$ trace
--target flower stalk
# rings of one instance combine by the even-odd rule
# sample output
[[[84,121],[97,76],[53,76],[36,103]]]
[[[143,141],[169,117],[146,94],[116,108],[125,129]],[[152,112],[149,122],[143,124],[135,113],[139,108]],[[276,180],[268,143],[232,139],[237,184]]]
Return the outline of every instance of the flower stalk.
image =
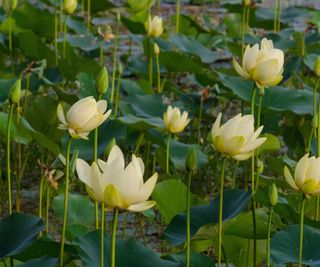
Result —
[[[302,262],[303,244],[303,240],[304,222],[304,218],[305,200],[306,198],[304,194],[303,195],[301,200],[300,209],[300,218],[299,241],[299,254],[298,267],[300,267],[302,266]]]
[[[113,61],[112,78],[111,89],[111,93],[110,100],[111,104],[113,103],[114,99],[115,81],[116,77],[117,61],[118,40],[119,38],[119,29],[120,19],[121,21],[120,13],[117,13],[116,17],[116,21],[114,41]]]
[[[68,201],[69,182],[70,168],[70,154],[72,139],[70,136],[67,143],[66,153],[66,157],[65,176],[65,181],[64,200],[63,219],[62,231],[60,245],[59,267],[63,267],[63,259],[64,251],[65,237],[67,222]]]
[[[114,208],[114,212],[113,219],[112,228],[111,245],[111,250],[110,265],[111,267],[115,267],[116,251],[116,235],[117,225],[119,210],[118,208]]]
[[[170,147],[171,139],[171,135],[170,133],[167,140],[166,155],[166,174],[168,175],[170,171]]]
[[[191,202],[190,197],[191,191],[190,193],[191,187],[191,182],[192,174],[192,170],[188,172],[187,189],[186,205],[187,211],[187,248],[186,263],[186,267],[190,267],[190,263],[191,245],[191,234],[190,230],[191,226]]]
[[[103,201],[101,204],[101,227],[100,246],[101,244],[100,251],[100,267],[104,267],[104,241],[105,223],[105,209]]]

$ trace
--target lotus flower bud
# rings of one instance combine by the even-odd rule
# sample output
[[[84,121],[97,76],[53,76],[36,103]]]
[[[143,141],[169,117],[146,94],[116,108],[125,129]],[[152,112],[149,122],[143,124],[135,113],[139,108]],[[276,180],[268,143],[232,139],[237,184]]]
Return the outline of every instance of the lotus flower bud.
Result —
[[[175,108],[170,107],[172,106],[168,106],[167,112],[164,113],[163,118],[164,124],[167,130],[171,133],[178,133],[182,132],[187,125],[190,121],[190,119],[188,119],[188,114],[185,110],[182,115],[180,109],[175,107]]]
[[[152,37],[156,37],[160,36],[163,32],[163,23],[161,18],[157,16],[156,16],[152,18],[151,17],[150,15],[145,23],[145,28],[147,32],[148,36]]]
[[[113,146],[106,162],[101,160],[96,163],[94,161],[91,166],[82,159],[78,159],[76,169],[80,180],[86,184],[88,193],[91,198],[101,203],[104,203],[107,209],[118,208],[136,212],[141,212],[153,207],[157,202],[148,200],[156,184],[159,175],[155,172],[145,183],[143,178],[145,167],[141,158],[132,155],[132,160],[125,168],[125,161],[124,156],[120,148],[116,145]]]
[[[246,160],[252,156],[252,152],[266,141],[266,137],[258,138],[263,129],[263,125],[254,132],[254,119],[253,115],[248,115],[242,116],[242,114],[239,114],[228,121],[224,125],[220,126],[222,114],[220,113],[217,118],[213,126],[211,131],[212,141],[212,147],[216,150],[223,154],[233,158],[237,160]]]
[[[318,114],[317,114],[313,117],[312,122],[312,127],[316,129],[317,127],[318,129]]]
[[[272,207],[276,205],[278,201],[278,193],[276,185],[273,183],[269,188],[269,203]]]
[[[315,74],[320,78],[320,57],[319,55],[315,63],[314,70]]]
[[[154,43],[154,52],[157,57],[160,53],[160,49],[158,45],[156,44],[158,43]]]
[[[246,6],[250,6],[252,4],[252,0],[244,0],[244,3]]]
[[[186,168],[188,171],[192,171],[196,170],[197,166],[197,155],[195,147],[192,147],[192,149],[190,149],[187,155],[186,162]]]
[[[76,1],[78,0],[65,0],[64,3],[64,11],[69,14],[73,14],[77,7],[78,2]]]
[[[301,191],[307,196],[316,195],[320,195],[320,157],[317,158],[313,156],[309,158],[309,154],[307,154],[299,160],[295,168],[294,176],[292,176],[287,166],[285,166],[284,171],[284,175],[287,182],[294,190]]]
[[[241,67],[238,62],[234,58],[233,63],[234,67],[238,74],[247,80],[253,80],[259,88],[266,88],[277,85],[283,78],[284,52],[278,49],[275,49],[271,40],[264,38],[261,42],[260,49],[258,43],[253,46],[247,45],[245,50]]]
[[[17,79],[19,80],[16,80],[14,84],[12,86],[9,93],[9,98],[10,102],[14,104],[18,104],[20,100],[21,94],[21,79]]]
[[[119,23],[121,19],[121,15],[120,12],[117,12],[116,17],[116,19]]]
[[[109,83],[109,79],[108,72],[106,68],[107,67],[102,67],[100,71],[96,78],[96,86],[97,92],[101,95],[107,94],[106,93],[108,89]]]

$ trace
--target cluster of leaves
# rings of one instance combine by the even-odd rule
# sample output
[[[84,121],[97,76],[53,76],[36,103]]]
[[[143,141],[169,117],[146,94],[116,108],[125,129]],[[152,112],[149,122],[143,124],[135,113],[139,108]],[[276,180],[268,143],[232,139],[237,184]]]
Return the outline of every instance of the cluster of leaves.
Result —
[[[116,81],[120,87],[119,115],[108,120],[99,130],[98,153],[102,159],[105,155],[105,149],[113,138],[130,153],[134,152],[145,158],[147,174],[154,168],[159,171],[161,178],[152,196],[157,202],[156,213],[145,213],[144,219],[159,224],[159,215],[166,228],[162,236],[170,245],[169,254],[161,256],[132,239],[117,241],[117,266],[184,266],[185,258],[183,247],[186,237],[185,230],[186,188],[184,184],[186,155],[192,147],[197,150],[197,171],[193,176],[191,221],[192,249],[191,265],[195,267],[213,266],[213,257],[206,256],[212,246],[217,248],[217,234],[216,227],[219,196],[216,192],[220,170],[220,159],[212,151],[207,136],[214,118],[221,109],[232,115],[242,109],[245,113],[252,94],[253,84],[238,77],[230,65],[231,57],[241,55],[240,35],[242,4],[240,0],[224,0],[220,2],[223,18],[216,22],[209,12],[195,15],[180,15],[180,33],[175,33],[170,18],[164,16],[165,34],[153,40],[160,46],[160,62],[162,94],[157,94],[148,81],[146,34],[144,26],[150,1],[129,0],[121,6],[110,1],[91,0],[91,28],[86,27],[86,0],[74,15],[66,17],[67,30],[66,55],[62,57],[63,46],[61,33],[58,39],[58,64],[56,64],[54,46],[55,14],[59,9],[55,0],[21,1],[10,17],[1,8],[0,23],[0,128],[1,144],[5,145],[8,115],[8,93],[11,86],[20,74],[25,93],[21,101],[20,115],[15,117],[12,129],[11,139],[22,148],[22,159],[26,158],[26,168],[22,179],[26,181],[34,174],[34,166],[37,158],[49,160],[62,154],[67,139],[63,131],[57,129],[56,109],[59,102],[69,105],[86,96],[97,96],[95,78],[100,71],[99,52],[101,41],[105,55],[113,55],[113,41],[103,41],[97,32],[97,27],[108,23],[114,28],[116,11],[121,9],[121,31],[119,41],[119,60],[123,66],[122,77]],[[265,262],[266,254],[268,185],[275,182],[280,189],[280,199],[274,210],[272,221],[272,232],[271,253],[273,262],[280,265],[297,261],[299,195],[290,193],[283,179],[283,168],[286,164],[293,168],[296,160],[304,154],[312,127],[313,105],[313,91],[316,81],[313,73],[314,63],[320,49],[319,20],[320,12],[314,9],[295,6],[282,9],[281,32],[273,32],[273,9],[257,4],[250,7],[249,32],[245,37],[245,43],[253,44],[259,42],[262,36],[273,40],[275,47],[282,49],[286,54],[284,80],[280,85],[266,91],[263,101],[263,111],[262,120],[268,140],[260,149],[259,153],[265,165],[256,199],[261,207],[256,212],[258,244],[258,262]],[[20,266],[56,266],[59,253],[59,244],[53,236],[37,238],[39,232],[44,230],[43,222],[32,215],[17,213],[0,221],[0,259],[11,257],[20,262]],[[236,184],[240,188],[226,190],[224,197],[224,254],[235,266],[246,266],[252,262],[253,235],[251,214],[246,211],[251,196],[248,190],[248,166],[241,163],[236,176]],[[80,259],[83,266],[99,266],[99,235],[97,231],[92,231],[94,222],[93,205],[87,197],[76,193],[69,196],[67,240],[71,242],[66,247],[65,262],[70,266],[75,266]],[[183,134],[171,142],[170,149],[171,175],[164,175],[167,134],[164,130],[162,117],[168,103],[188,112],[192,121]],[[306,205],[305,247],[303,253],[303,262],[316,266],[320,261],[320,253],[315,248],[320,237],[320,223],[314,220],[316,200],[309,200]],[[93,160],[93,139],[90,135],[89,141],[81,140],[74,142],[72,148],[73,154],[87,160]],[[52,205],[55,218],[62,218],[63,184],[59,182],[59,189],[54,192]],[[233,161],[228,167],[226,187],[230,187],[234,167]],[[72,178],[72,191],[79,191],[79,182]],[[9,53],[9,32],[10,28],[12,32],[13,51]],[[5,183],[1,178],[0,188],[2,196],[6,196]],[[311,143],[311,153],[317,154],[315,138]],[[106,235],[106,260],[109,252],[109,236]],[[106,66],[112,65],[112,56],[104,58]],[[0,166],[3,174],[7,171],[3,160]],[[217,1],[205,1],[209,5],[217,6]],[[7,197],[0,196],[3,206]],[[14,172],[20,175],[20,170]]]

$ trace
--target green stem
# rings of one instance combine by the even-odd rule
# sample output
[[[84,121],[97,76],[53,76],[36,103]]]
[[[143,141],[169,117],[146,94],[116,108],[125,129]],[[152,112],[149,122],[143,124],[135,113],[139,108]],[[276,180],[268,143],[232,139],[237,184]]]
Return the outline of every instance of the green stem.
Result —
[[[277,2],[280,0],[274,0],[274,31],[277,32],[277,17],[278,19],[277,12]]]
[[[43,202],[43,195],[44,181],[44,177],[45,179],[44,175],[42,175],[40,180],[39,193],[39,205],[38,216],[41,220],[42,218]],[[42,232],[40,230],[39,237],[41,237],[42,236]]]
[[[11,139],[11,128],[13,116],[14,106],[14,104],[12,104],[10,108],[10,110],[7,123],[7,165],[7,174],[8,192],[8,197],[9,213],[11,216],[12,212],[12,201],[11,182],[11,174],[10,157],[11,147],[10,149]]]
[[[62,32],[63,30],[63,0],[60,0],[60,21],[59,25],[60,29],[59,32]]]
[[[103,42],[104,42],[103,39],[100,43],[100,66],[104,66],[104,51]]]
[[[24,117],[25,113],[28,101],[27,102],[28,98],[28,93],[30,86],[30,74],[29,72],[26,76],[26,87],[24,96],[23,111],[23,115]]]
[[[245,23],[246,17],[247,7],[245,4],[243,7],[242,19],[241,30],[241,52],[242,58],[243,60],[244,50],[244,45],[245,29]]]
[[[159,59],[159,55],[156,55],[156,59],[157,75],[157,87],[158,93],[161,93],[161,79],[160,66]]]
[[[161,4],[161,0],[157,0],[157,14],[160,14]]]
[[[57,0],[55,0],[54,5],[54,42],[55,58],[55,64],[57,67],[58,63],[58,41],[57,43],[58,35],[58,22],[57,5]]]
[[[180,25],[180,0],[176,0],[176,22],[175,29],[176,33],[179,33]]]
[[[245,24],[245,32],[247,33],[249,30],[250,14],[250,7],[247,7],[246,21]]]
[[[204,100],[202,96],[200,98],[200,108],[199,112],[198,127],[198,144],[200,144],[201,136],[201,126],[202,118],[203,108],[203,104]]]
[[[114,93],[115,83],[116,75],[117,57],[118,42],[119,26],[119,22],[117,18],[116,20],[116,26],[114,42],[113,60],[112,78],[111,91],[110,101],[111,103],[112,104],[114,100]]]
[[[87,21],[87,28],[90,29],[91,17],[91,0],[88,0],[87,13],[88,18]]]
[[[122,227],[122,239],[125,239],[126,237],[126,226],[127,220],[129,213],[130,212],[126,212],[123,220]]]
[[[152,42],[150,38],[148,36],[147,40],[148,52],[148,74],[150,87],[152,87],[153,83],[153,67],[152,50]]]
[[[300,213],[300,228],[299,245],[299,256],[298,267],[300,267],[302,266],[302,262],[303,244],[303,239],[304,221],[304,217],[305,199],[305,195],[303,195],[301,200]]]
[[[261,115],[262,105],[263,95],[260,95],[259,93],[259,103],[258,107],[257,122],[257,128],[259,128],[261,124]],[[256,189],[258,190],[260,179],[260,171],[261,170],[257,169],[256,174]],[[258,163],[259,161],[259,154],[257,149],[256,154],[256,159]],[[259,166],[258,167],[259,169]]]
[[[117,85],[116,90],[115,105],[115,113],[114,115],[116,119],[118,113],[119,99],[120,91],[121,77],[121,73],[119,70],[118,74]]]
[[[311,152],[310,151],[311,146],[312,138],[314,134],[315,129],[316,128],[312,127],[309,137],[308,142],[306,145],[307,145],[306,150],[307,153]]]
[[[116,254],[116,233],[118,217],[119,210],[118,208],[114,208],[113,222],[112,227],[111,245],[111,252],[110,265],[111,267],[115,267],[115,263],[116,257],[115,252]]]
[[[316,122],[317,126],[317,152],[318,158],[320,155],[320,97],[319,95],[318,102],[318,106],[316,111],[315,112],[315,116],[317,116],[317,124]],[[316,83],[315,90],[317,92],[320,82],[320,78],[318,78]]]
[[[273,208],[271,205],[270,207],[268,220],[267,235],[267,263],[266,267],[270,267],[270,247],[271,231],[271,224],[272,218]]]
[[[223,217],[223,194],[224,186],[225,170],[227,158],[225,157],[223,161],[221,175],[220,183],[219,208],[219,223],[218,247],[218,267],[221,267],[222,249],[222,235]]]
[[[170,158],[170,146],[171,138],[171,134],[169,134],[167,142],[166,155],[166,174],[169,174],[169,170]]]
[[[98,135],[99,131],[97,126],[94,131],[94,162],[97,162],[98,156]],[[99,217],[99,210],[98,203],[99,202],[95,201],[94,209],[95,217],[95,228],[96,230],[99,229],[99,220],[98,215]],[[102,95],[100,93],[98,96],[98,101],[102,99]]]
[[[104,208],[105,210],[104,204],[102,201],[101,206],[101,229],[100,246],[101,244],[100,253],[100,267],[104,267],[104,240],[105,224],[105,213]]]
[[[66,157],[65,176],[65,181],[64,200],[63,219],[62,232],[61,237],[60,248],[59,267],[63,267],[64,244],[65,242],[65,235],[67,223],[68,200],[69,181],[70,169],[70,154],[72,138],[70,136],[67,143],[66,153]]]
[[[50,203],[50,185],[47,186],[46,199],[46,234],[49,235],[49,219]]]
[[[254,115],[255,111],[255,100],[257,88],[255,87],[254,87],[252,92],[251,101],[251,114]]]
[[[191,234],[190,230],[191,226],[191,204],[190,197],[191,191],[190,193],[191,187],[191,185],[192,171],[189,171],[187,183],[187,194],[186,198],[187,216],[187,254],[186,258],[187,262],[186,263],[186,267],[189,267],[190,265],[190,258],[191,248],[190,246]]]
[[[12,49],[13,51],[12,38],[12,11],[10,11],[9,18],[9,27],[8,32],[9,30],[9,49],[10,57],[12,62],[11,63],[13,66],[13,56]]]
[[[281,28],[280,30],[281,24],[281,0],[278,0],[277,13],[278,18],[277,19],[277,31],[280,32]]]
[[[63,58],[67,57],[66,56],[66,47],[67,31],[67,16],[65,13],[65,16],[63,26]]]

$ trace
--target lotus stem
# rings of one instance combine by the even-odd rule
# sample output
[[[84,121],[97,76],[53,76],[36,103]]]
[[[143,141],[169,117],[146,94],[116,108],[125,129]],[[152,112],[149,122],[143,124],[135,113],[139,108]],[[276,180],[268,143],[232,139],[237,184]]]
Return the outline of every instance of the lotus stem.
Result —
[[[94,158],[94,162],[96,162],[97,164],[98,154],[98,135],[99,131],[97,126],[94,131],[94,152],[93,150]],[[94,204],[95,223],[95,228],[96,230],[99,229],[99,208],[98,203],[96,200]],[[102,99],[102,95],[100,93],[98,96],[98,101]]]
[[[103,43],[104,45],[103,39],[100,43],[100,65],[103,66],[104,66],[104,50]]]
[[[61,239],[60,248],[59,267],[63,267],[63,259],[64,249],[65,237],[67,222],[68,199],[69,182],[70,168],[70,154],[72,139],[70,136],[67,143],[66,153],[66,157],[65,176],[65,181],[64,200],[63,220]]]
[[[176,33],[179,33],[180,25],[180,0],[176,0],[176,22],[175,29]]]
[[[319,96],[318,103],[317,121],[317,154],[319,158],[320,156],[320,98]],[[316,218],[317,222],[319,220],[319,216],[320,196],[317,196],[316,213]],[[317,81],[316,86],[316,88],[317,90],[320,82],[320,78],[318,78]]]
[[[119,98],[120,92],[121,76],[121,74],[122,76],[121,71],[118,71],[117,85],[116,90],[115,105],[115,113],[114,115],[116,119],[118,112]],[[119,68],[118,68],[119,70],[121,69]]]
[[[201,124],[202,120],[203,106],[204,99],[201,94],[200,101],[199,117],[198,120],[198,139],[197,137],[198,144],[200,144],[201,136]]]
[[[87,11],[87,17],[88,15],[87,20],[87,28],[90,29],[91,17],[91,0],[88,0]]]
[[[43,203],[43,193],[44,181],[44,177],[45,179],[44,175],[41,175],[40,181],[39,192],[39,205],[38,216],[41,220],[42,219],[42,215]],[[39,235],[40,238],[42,236],[42,232],[40,232]]]
[[[66,47],[67,31],[67,15],[65,14],[64,22],[63,27],[63,58],[67,57],[66,56]]]
[[[271,206],[270,205],[269,214],[268,220],[267,233],[267,263],[266,267],[270,267],[270,247],[271,231],[271,224],[273,211],[273,207]]]
[[[220,183],[219,208],[219,217],[218,242],[218,267],[221,267],[222,249],[222,235],[223,217],[223,194],[224,186],[225,170],[227,159],[226,157],[225,157],[222,164],[221,176]]]
[[[244,3],[242,16],[241,33],[241,55],[243,60],[244,51],[244,47],[245,45],[244,43],[245,31],[246,17],[247,7]]]
[[[119,26],[120,20],[116,19],[116,27],[114,41],[113,61],[112,78],[111,89],[111,93],[110,100],[111,104],[113,103],[114,99],[115,81],[116,77],[117,61],[117,56],[118,44]]]
[[[299,254],[298,267],[300,267],[302,266],[302,262],[303,244],[303,239],[304,221],[304,215],[305,201],[305,197],[304,193],[301,200],[300,213],[300,226],[299,245]]]
[[[58,41],[57,43],[58,35],[58,22],[57,5],[57,0],[55,0],[54,5],[54,42],[55,58],[55,64],[57,67],[58,63]]]
[[[117,208],[114,209],[113,221],[112,228],[111,245],[111,252],[110,265],[111,267],[115,267],[115,263],[116,257],[115,252],[116,254],[116,233],[118,217],[119,209]]]
[[[277,32],[280,32],[281,28],[281,0],[278,0],[277,13],[278,18],[277,19]]]
[[[51,195],[50,185],[47,186],[46,197],[46,234],[49,235],[49,219],[50,203],[50,193]]]
[[[166,174],[169,174],[170,169],[169,171],[170,157],[170,146],[171,138],[171,134],[169,134],[167,142],[166,155]]]
[[[148,71],[149,81],[150,87],[152,87],[153,81],[153,67],[152,50],[152,42],[150,38],[148,36],[147,40],[148,54]]]
[[[274,0],[274,31],[277,32],[277,17],[278,19],[277,12],[277,4],[278,6],[277,2],[280,0]]]
[[[9,215],[13,214],[12,213],[12,201],[11,182],[11,169],[10,158],[11,146],[10,148],[11,140],[11,127],[13,118],[14,104],[12,104],[10,108],[10,110],[7,123],[7,151],[6,149],[7,155],[7,174],[8,192],[8,203]]]
[[[100,267],[104,267],[104,241],[105,223],[105,209],[103,201],[101,204],[101,229],[100,246],[101,244],[100,253]]]
[[[191,206],[190,195],[191,185],[192,171],[189,171],[188,175],[187,186],[186,206],[187,210],[187,248],[186,263],[186,267],[189,267],[190,265],[190,257],[191,249],[190,245],[191,235],[190,231],[191,225]]]
[[[161,79],[160,66],[159,59],[159,55],[156,54],[155,56],[156,58],[157,76],[157,89],[158,93],[161,93],[162,89],[161,91]]]

